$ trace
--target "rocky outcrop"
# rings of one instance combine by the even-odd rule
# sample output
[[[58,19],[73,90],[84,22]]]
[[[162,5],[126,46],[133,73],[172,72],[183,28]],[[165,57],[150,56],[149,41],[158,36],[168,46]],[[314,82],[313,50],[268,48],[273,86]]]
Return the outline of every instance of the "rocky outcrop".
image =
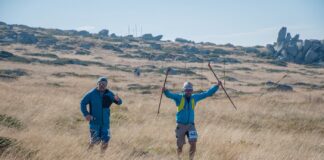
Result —
[[[157,50],[161,50],[162,48],[161,44],[154,43],[150,43],[150,48]]]
[[[289,85],[285,84],[278,84],[271,81],[269,81],[265,83],[266,87],[266,90],[269,91],[278,91],[285,92],[289,92],[293,91],[293,87]]]
[[[84,49],[88,49],[88,50],[93,47],[95,46],[95,44],[91,42],[82,42],[80,45],[80,47]]]
[[[118,47],[114,45],[110,44],[106,43],[108,44],[104,44],[103,43],[102,48],[108,50],[112,50],[116,52],[122,53],[123,51]]]
[[[75,48],[65,44],[55,44],[57,45],[53,46],[53,49],[58,50],[72,50]]]
[[[58,38],[57,40],[54,36],[48,35],[45,35],[37,37],[39,41],[37,45],[38,46],[43,46],[45,48],[50,46],[51,45],[55,45],[56,43],[57,41],[58,43]]]
[[[102,29],[102,30],[98,32],[99,39],[100,38],[105,38],[109,37],[109,30],[105,29]]]
[[[91,35],[88,31],[82,30],[83,31],[79,31],[77,34],[77,35],[86,37],[87,36],[91,36]]]
[[[11,53],[6,51],[0,51],[0,59],[3,58],[7,58],[15,56]]]
[[[23,32],[19,33],[17,38],[17,42],[24,44],[34,44],[38,42],[38,39],[34,35],[27,32]]]
[[[145,34],[140,37],[140,38],[144,40],[161,41],[160,40],[162,39],[163,35],[154,36],[151,34]]]
[[[196,43],[193,41],[182,38],[177,38],[176,37],[175,42],[184,43]]]
[[[87,50],[83,49],[75,51],[75,54],[80,55],[89,55],[91,52]]]
[[[316,63],[322,61],[324,61],[324,45],[323,41],[315,40],[304,40],[304,41],[299,39],[299,34],[296,34],[296,35],[292,37],[290,33],[287,33],[287,29],[286,27],[282,27],[279,32],[278,34],[277,41],[273,45],[269,43],[266,47],[267,50],[265,54],[269,57],[270,57],[283,61],[293,62],[303,64],[309,64]]]

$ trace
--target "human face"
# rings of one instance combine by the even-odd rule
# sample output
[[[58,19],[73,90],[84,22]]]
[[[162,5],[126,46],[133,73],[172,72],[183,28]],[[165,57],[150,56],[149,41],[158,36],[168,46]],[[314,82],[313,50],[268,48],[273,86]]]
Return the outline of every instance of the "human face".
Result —
[[[190,97],[192,94],[193,90],[191,89],[185,89],[184,92],[186,97]]]
[[[107,82],[103,81],[101,81],[97,83],[97,89],[100,91],[105,91],[107,87]]]

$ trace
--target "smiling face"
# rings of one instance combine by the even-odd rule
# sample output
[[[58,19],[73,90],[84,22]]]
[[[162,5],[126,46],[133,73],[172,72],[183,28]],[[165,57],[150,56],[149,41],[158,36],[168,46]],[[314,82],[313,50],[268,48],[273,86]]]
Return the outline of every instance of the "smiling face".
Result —
[[[193,89],[185,89],[184,92],[186,97],[190,97],[192,95]]]
[[[99,81],[97,84],[97,89],[100,91],[105,91],[107,87],[107,82],[105,81]]]

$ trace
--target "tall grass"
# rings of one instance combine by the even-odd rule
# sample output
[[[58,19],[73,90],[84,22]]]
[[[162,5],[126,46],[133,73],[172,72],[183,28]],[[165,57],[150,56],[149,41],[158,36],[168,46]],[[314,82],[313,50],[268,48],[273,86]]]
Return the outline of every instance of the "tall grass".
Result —
[[[24,126],[19,129],[0,124],[0,137],[10,138],[15,141],[8,147],[0,149],[2,159],[10,160],[15,159],[73,159],[77,160],[88,159],[118,159],[125,160],[132,159],[143,160],[160,159],[171,160],[176,158],[175,119],[176,107],[172,101],[163,97],[160,116],[156,116],[159,94],[159,89],[153,88],[150,94],[141,94],[133,90],[128,90],[127,84],[161,85],[163,79],[162,75],[146,73],[143,77],[136,78],[130,73],[119,71],[109,71],[96,66],[66,66],[56,67],[38,64],[34,65],[7,63],[0,65],[1,68],[27,68],[31,74],[27,77],[21,77],[17,80],[11,81],[0,81],[0,105],[1,115],[12,116]],[[319,160],[324,159],[324,105],[323,91],[297,88],[295,92],[284,93],[278,92],[268,93],[259,98],[260,85],[250,89],[237,85],[243,81],[250,83],[264,81],[267,73],[254,74],[255,81],[251,80],[251,75],[239,70],[232,74],[237,74],[241,77],[240,82],[226,83],[228,87],[254,93],[250,94],[235,96],[234,101],[238,107],[238,111],[234,110],[222,91],[198,104],[196,108],[196,126],[199,136],[197,147],[196,159],[215,159],[234,160],[239,159],[260,160],[279,160],[286,159],[303,160],[308,159]],[[108,75],[110,79],[109,86],[122,97],[124,102],[122,106],[112,106],[111,119],[111,131],[112,137],[106,154],[101,154],[98,147],[91,152],[87,152],[88,135],[88,126],[81,115],[79,107],[80,99],[85,92],[95,86],[95,80],[90,77],[56,77],[51,74],[65,71],[74,72],[78,74]],[[171,75],[167,87],[179,89],[184,78]],[[311,83],[318,83],[318,79],[313,79],[309,77],[302,77],[301,80]],[[207,80],[200,87],[207,89],[209,85]],[[211,77],[206,70],[203,74],[212,82]],[[185,147],[184,158],[188,155],[188,143]],[[273,73],[276,78],[282,75]],[[56,83],[63,85],[48,85]],[[197,85],[201,81],[194,81]],[[186,77],[190,80],[193,77]]]

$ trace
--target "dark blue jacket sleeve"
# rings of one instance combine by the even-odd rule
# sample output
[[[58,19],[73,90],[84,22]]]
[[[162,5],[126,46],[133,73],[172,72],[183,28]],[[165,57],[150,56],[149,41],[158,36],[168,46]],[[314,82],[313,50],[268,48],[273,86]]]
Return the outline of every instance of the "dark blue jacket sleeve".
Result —
[[[84,117],[90,114],[87,110],[87,106],[90,102],[90,95],[91,93],[89,92],[85,94],[82,99],[80,104],[80,108],[82,113]]]
[[[115,95],[112,91],[111,93],[111,97],[113,101],[115,104],[120,105],[122,104],[122,100],[119,96],[119,101],[116,101],[114,97],[115,97]]]

